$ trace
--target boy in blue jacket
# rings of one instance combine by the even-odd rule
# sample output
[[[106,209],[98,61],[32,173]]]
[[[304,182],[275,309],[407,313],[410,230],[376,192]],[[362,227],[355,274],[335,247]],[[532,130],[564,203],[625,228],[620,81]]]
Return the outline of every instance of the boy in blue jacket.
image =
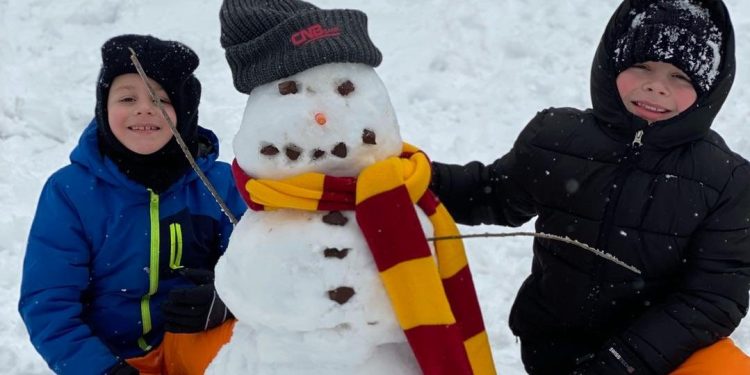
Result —
[[[156,359],[166,329],[175,332],[194,332],[212,328],[231,316],[213,291],[211,273],[216,262],[225,249],[233,226],[190,166],[161,113],[131,61],[129,47],[134,49],[157,95],[197,163],[236,216],[241,215],[246,208],[234,186],[229,165],[218,161],[218,141],[213,132],[197,125],[201,86],[193,73],[199,62],[197,55],[184,44],[140,35],[123,35],[108,40],[102,47],[103,62],[97,84],[95,117],[85,130],[70,157],[71,163],[53,174],[43,188],[29,236],[24,263],[19,309],[34,346],[55,372],[61,374],[138,374],[152,371],[138,366],[134,359],[147,358]]]

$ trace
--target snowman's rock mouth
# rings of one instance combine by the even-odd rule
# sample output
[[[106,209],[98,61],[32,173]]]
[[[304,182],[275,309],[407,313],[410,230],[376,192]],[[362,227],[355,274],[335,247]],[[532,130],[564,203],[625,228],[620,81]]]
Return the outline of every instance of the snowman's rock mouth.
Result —
[[[263,155],[270,156],[274,156],[278,154],[279,153],[279,149],[272,144],[267,144],[263,146],[262,146],[259,152]]]
[[[289,144],[285,146],[285,154],[289,160],[294,161],[296,161],[302,153],[303,149],[298,146],[294,144]]]
[[[346,144],[342,142],[338,143],[338,145],[337,143],[331,151],[331,154],[340,158],[346,158],[346,157],[348,153],[348,149]]]
[[[325,157],[326,153],[325,151],[318,149],[314,149],[311,153],[310,158],[311,156],[311,160],[317,160],[323,157]]]
[[[327,152],[319,147],[309,151],[309,160],[314,161],[319,160],[327,156],[328,153],[340,159],[345,159],[349,154],[349,146],[344,142],[338,142]],[[295,162],[299,160],[302,155],[306,152],[303,148],[293,143],[288,143],[282,147],[284,156],[290,161]],[[280,148],[276,145],[270,142],[262,142],[259,152],[263,155],[272,158],[277,157],[281,152]],[[376,138],[376,133],[370,129],[364,129],[361,137],[363,145],[373,146],[377,144]]]

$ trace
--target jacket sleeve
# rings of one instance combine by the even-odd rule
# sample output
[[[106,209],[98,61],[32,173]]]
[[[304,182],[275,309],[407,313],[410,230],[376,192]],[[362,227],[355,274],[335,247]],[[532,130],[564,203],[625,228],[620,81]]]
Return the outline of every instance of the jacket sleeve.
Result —
[[[496,224],[508,226],[519,226],[531,219],[537,214],[531,195],[524,187],[528,185],[524,179],[523,166],[531,150],[528,144],[529,138],[536,133],[540,120],[539,114],[524,130],[516,141],[513,148],[505,155],[490,165],[485,165],[478,161],[474,161],[462,166],[432,162],[433,174],[430,188],[440,199],[457,222],[464,225]]]
[[[54,175],[45,185],[42,191],[30,232],[23,267],[19,305],[19,311],[28,331],[32,343],[54,372],[61,374],[103,373],[119,360],[100,339],[96,337],[89,326],[82,319],[83,313],[82,295],[89,285],[89,245],[76,210],[65,194],[65,183],[56,183]]]
[[[718,202],[699,230],[693,234],[685,259],[686,267],[678,291],[668,297],[664,302],[650,309],[621,334],[609,341],[596,356],[607,358],[617,346],[624,361],[618,361],[606,374],[627,374],[625,363],[637,369],[643,369],[642,373],[665,374],[671,372],[696,351],[730,335],[748,311],[748,292],[750,288],[750,188],[750,167],[745,164],[735,169]]]

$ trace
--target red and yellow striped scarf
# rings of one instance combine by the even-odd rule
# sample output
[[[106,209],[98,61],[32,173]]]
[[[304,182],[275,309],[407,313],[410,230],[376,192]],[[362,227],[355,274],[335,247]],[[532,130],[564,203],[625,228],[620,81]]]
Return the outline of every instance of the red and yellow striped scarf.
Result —
[[[436,237],[458,235],[457,227],[446,209],[428,188],[431,176],[431,168],[427,156],[413,146],[404,143],[402,157],[392,157],[365,168],[357,178],[328,176],[316,173],[308,173],[280,180],[253,179],[242,172],[235,159],[232,168],[238,189],[252,210],[265,210],[282,208],[315,211],[354,210],[358,224],[368,244],[396,316],[425,375],[495,374],[489,343],[463,245],[461,240],[438,240],[435,245],[437,263],[433,258],[416,213],[415,204],[430,218]]]

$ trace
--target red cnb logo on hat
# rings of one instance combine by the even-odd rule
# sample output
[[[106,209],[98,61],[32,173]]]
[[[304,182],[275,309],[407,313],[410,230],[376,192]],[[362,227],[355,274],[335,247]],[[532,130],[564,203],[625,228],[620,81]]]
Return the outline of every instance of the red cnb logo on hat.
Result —
[[[340,29],[337,27],[327,29],[323,28],[320,24],[315,24],[292,34],[290,39],[293,45],[297,47],[301,46],[319,39],[330,37],[339,36],[340,34]]]

